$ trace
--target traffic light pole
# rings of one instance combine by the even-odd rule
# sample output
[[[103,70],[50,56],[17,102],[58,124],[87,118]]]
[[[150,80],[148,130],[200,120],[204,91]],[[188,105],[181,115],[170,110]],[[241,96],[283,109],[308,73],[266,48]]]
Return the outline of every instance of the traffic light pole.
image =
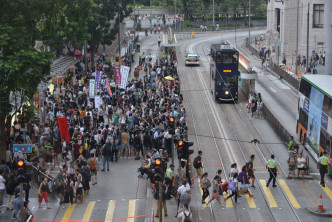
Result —
[[[174,164],[175,155],[174,148],[174,135],[172,135],[171,148],[172,162],[173,166]]]
[[[23,194],[23,183],[20,183],[20,199],[21,203],[20,212],[21,212],[18,216],[19,221],[24,221],[24,211],[23,213],[24,209]]]
[[[159,201],[158,199],[159,210],[158,215],[159,213],[159,222],[162,222],[162,201],[163,203],[162,196],[162,192],[163,182],[161,181],[159,181]]]

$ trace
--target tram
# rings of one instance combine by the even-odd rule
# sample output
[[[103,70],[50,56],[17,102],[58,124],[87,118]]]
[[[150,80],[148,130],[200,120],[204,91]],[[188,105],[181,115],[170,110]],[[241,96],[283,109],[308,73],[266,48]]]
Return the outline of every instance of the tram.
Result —
[[[210,88],[216,102],[217,101],[231,101],[236,102],[238,99],[238,83],[240,75],[239,69],[239,52],[230,45],[222,44],[212,44],[210,54]]]
[[[332,80],[332,76],[326,75],[302,75],[300,85],[299,91],[298,112],[296,130],[297,136],[300,141],[316,160],[322,155],[323,151],[327,151],[331,161],[332,153],[332,91],[331,86]],[[332,160],[327,174],[332,175]]]

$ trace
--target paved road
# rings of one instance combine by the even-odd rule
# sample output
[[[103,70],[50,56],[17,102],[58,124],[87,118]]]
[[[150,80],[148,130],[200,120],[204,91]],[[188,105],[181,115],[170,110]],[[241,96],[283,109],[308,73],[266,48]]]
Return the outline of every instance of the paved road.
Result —
[[[213,36],[204,38],[199,38],[194,41],[185,41],[178,47],[179,71],[183,84],[182,88],[189,119],[190,139],[195,142],[195,148],[204,151],[205,170],[210,173],[211,180],[218,168],[222,168],[221,162],[229,172],[229,164],[236,161],[240,166],[248,160],[250,154],[256,154],[255,166],[257,166],[256,177],[261,180],[258,188],[252,190],[254,198],[241,198],[238,205],[229,203],[221,210],[216,202],[212,208],[215,221],[220,221],[221,218],[236,221],[316,221],[328,221],[328,219],[315,217],[306,213],[305,207],[317,207],[317,200],[322,192],[326,205],[331,204],[331,184],[329,190],[323,190],[315,179],[303,182],[298,180],[286,180],[288,169],[286,164],[287,150],[277,136],[265,121],[252,118],[247,113],[245,107],[246,99],[241,95],[239,104],[216,104],[208,92],[209,84],[208,80],[209,66],[207,57],[209,45],[213,43],[221,42],[221,36]],[[265,189],[263,185],[268,175],[264,168],[265,160],[270,156],[271,152],[275,153],[282,166],[282,172],[279,178],[279,187],[274,189]],[[211,212],[201,205],[200,190],[196,183],[194,187],[193,206],[197,206],[199,216],[208,217],[208,221],[212,221]],[[198,53],[201,57],[201,67],[184,67],[183,56],[187,53]],[[266,142],[281,143],[279,144],[259,145],[245,144],[221,140],[220,137],[249,141],[253,138]],[[246,33],[240,32],[237,37],[238,44],[244,40]],[[223,33],[223,37],[234,42],[234,34]],[[273,86],[285,87],[281,81]],[[211,136],[219,137],[214,140]],[[266,79],[272,78],[265,75]],[[290,93],[291,97],[295,95]]]
[[[234,33],[222,33],[217,36],[213,33],[200,36],[193,40],[182,40],[177,48],[177,55],[179,60],[178,69],[181,80],[181,87],[184,98],[184,104],[187,110],[190,140],[195,142],[194,150],[201,149],[204,153],[204,170],[208,173],[211,180],[218,168],[222,168],[227,173],[222,177],[226,178],[231,163],[236,162],[241,165],[246,162],[250,154],[256,154],[255,168],[257,178],[261,180],[256,189],[252,189],[255,198],[243,197],[239,199],[239,205],[229,200],[221,210],[217,203],[213,202],[211,208],[201,204],[201,193],[197,180],[193,186],[191,209],[195,216],[195,221],[220,221],[328,221],[329,219],[316,217],[306,213],[305,207],[317,207],[318,197],[322,193],[325,206],[332,206],[332,185],[327,182],[328,188],[323,190],[317,182],[317,178],[303,182],[299,180],[287,180],[284,171],[287,175],[286,159],[287,153],[284,144],[256,145],[225,140],[220,138],[230,138],[248,141],[253,137],[263,142],[283,143],[264,120],[252,118],[245,110],[246,98],[240,95],[239,104],[218,104],[214,102],[208,90],[209,59],[207,56],[210,44],[221,42],[221,37],[234,41]],[[77,220],[88,219],[98,221],[109,219],[126,218],[119,221],[127,221],[146,222],[150,221],[149,215],[152,209],[155,209],[156,203],[152,198],[150,189],[146,179],[138,179],[136,170],[140,163],[132,159],[122,159],[117,163],[111,165],[111,172],[98,172],[98,184],[91,187],[91,192],[83,204],[71,208],[59,209],[56,199],[51,201],[51,210],[37,208],[36,189],[32,190],[31,205],[35,218],[54,220]],[[275,154],[283,169],[279,179],[279,188],[264,189],[264,181],[268,176],[264,166],[264,160],[270,155],[272,150]],[[161,52],[156,43],[157,35],[141,37],[142,45],[140,50],[155,55]],[[184,67],[184,58],[185,53],[198,53],[201,57],[201,67]],[[176,206],[175,200],[169,200],[167,204],[170,216],[164,221],[175,221],[174,217]],[[243,41],[247,33],[239,32],[237,38],[238,42]],[[1,216],[0,221],[7,222],[10,215],[7,211],[5,217]],[[263,74],[259,76],[260,80],[272,78]],[[280,85],[273,80],[274,88]],[[137,63],[138,54],[136,54],[134,67]],[[135,218],[127,218],[132,216],[143,216]],[[286,95],[287,89],[283,89]]]

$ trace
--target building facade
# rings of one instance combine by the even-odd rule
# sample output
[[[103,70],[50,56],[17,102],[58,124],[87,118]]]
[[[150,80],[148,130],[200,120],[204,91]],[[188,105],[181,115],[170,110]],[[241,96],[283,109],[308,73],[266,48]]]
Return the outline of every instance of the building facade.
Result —
[[[325,28],[324,26],[326,22],[325,17],[326,4],[328,0],[269,0],[267,10],[267,39],[268,43],[271,47],[276,49],[276,54],[280,55],[284,54],[288,56],[296,57],[297,29],[298,26],[298,55],[306,56],[307,45],[308,7],[309,5],[309,59],[314,49],[317,53],[325,51]]]

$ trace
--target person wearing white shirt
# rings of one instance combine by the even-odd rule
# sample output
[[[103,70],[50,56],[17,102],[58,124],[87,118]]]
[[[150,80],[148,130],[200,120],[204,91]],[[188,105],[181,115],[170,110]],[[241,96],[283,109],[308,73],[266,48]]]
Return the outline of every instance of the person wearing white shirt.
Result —
[[[304,158],[302,153],[300,153],[297,159],[297,164],[298,174],[298,178],[300,173],[302,174],[302,180],[304,183],[304,175],[306,170],[305,165],[306,161],[305,158]]]
[[[192,214],[188,209],[188,205],[184,204],[183,207],[183,211],[177,216],[178,222],[184,222],[185,218],[188,217],[189,217],[190,222],[193,222]]]
[[[1,171],[0,178],[0,206],[4,205],[3,204],[3,198],[5,191],[5,185],[6,179],[5,181],[4,176],[5,172],[3,171]],[[1,210],[0,212],[2,213]]]

